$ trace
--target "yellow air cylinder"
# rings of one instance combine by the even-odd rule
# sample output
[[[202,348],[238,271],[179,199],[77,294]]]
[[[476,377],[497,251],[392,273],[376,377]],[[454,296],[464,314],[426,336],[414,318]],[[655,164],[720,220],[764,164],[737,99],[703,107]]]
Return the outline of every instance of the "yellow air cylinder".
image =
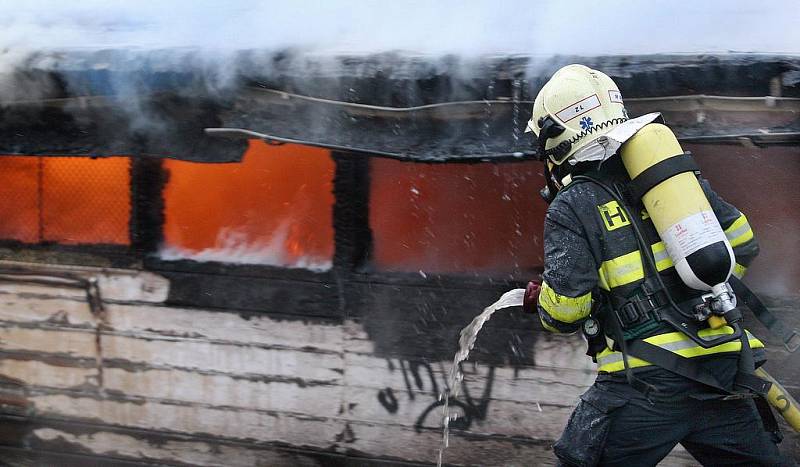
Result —
[[[710,291],[717,296],[726,290],[726,283],[735,265],[733,251],[695,175],[689,171],[671,177],[656,185],[642,196],[642,201],[682,281],[694,289]],[[620,152],[625,168],[632,179],[659,162],[684,153],[673,132],[663,124],[653,123],[645,126],[623,145]]]
[[[755,371],[756,375],[763,379],[772,383],[772,386],[767,394],[767,398],[770,404],[775,407],[778,412],[795,431],[800,433],[800,406],[796,400],[773,378],[761,367]]]

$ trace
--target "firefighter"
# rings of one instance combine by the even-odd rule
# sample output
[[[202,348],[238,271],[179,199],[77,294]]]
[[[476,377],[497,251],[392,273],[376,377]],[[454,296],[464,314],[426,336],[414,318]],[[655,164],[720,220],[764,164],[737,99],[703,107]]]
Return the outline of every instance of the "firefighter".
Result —
[[[546,187],[542,193],[550,203],[544,225],[544,270],[541,282],[529,283],[524,308],[539,315],[543,328],[558,333],[583,332],[599,372],[595,382],[582,396],[553,450],[565,465],[655,465],[679,443],[703,465],[795,465],[780,455],[777,445],[780,435],[770,409],[760,396],[770,387],[761,385],[751,372],[766,361],[763,342],[741,328],[736,309],[722,316],[711,305],[727,293],[724,287],[714,296],[688,286],[679,274],[641,198],[631,195],[631,178],[621,155],[628,141],[662,121],[658,113],[629,120],[619,89],[607,75],[581,65],[569,65],[557,71],[537,95],[528,129],[535,133],[545,164]],[[759,250],[746,216],[716,194],[685,155],[679,167],[661,167],[660,179],[687,171],[702,190],[725,237],[735,258],[729,269],[740,278]],[[696,275],[713,268],[693,265]],[[681,204],[681,198],[661,201]]]

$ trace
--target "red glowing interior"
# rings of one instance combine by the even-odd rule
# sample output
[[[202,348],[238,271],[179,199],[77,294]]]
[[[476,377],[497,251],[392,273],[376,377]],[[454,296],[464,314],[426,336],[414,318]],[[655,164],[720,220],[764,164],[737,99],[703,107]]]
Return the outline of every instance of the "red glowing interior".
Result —
[[[45,157],[5,156],[0,158],[0,239],[21,241],[27,243],[55,242],[63,244],[129,244],[130,190],[129,158],[119,157],[91,159],[87,157]]]
[[[166,247],[165,254],[207,260],[298,266],[329,263],[333,254],[333,231],[332,220],[334,163],[328,150],[293,145],[271,146],[259,141],[252,141],[240,164],[202,164],[171,160],[164,162],[170,178],[164,192],[166,216],[164,230]]]
[[[537,193],[543,183],[540,163],[530,162],[499,164],[449,164],[427,165],[372,159],[370,218],[374,241],[373,259],[376,266],[383,270],[462,273],[469,274],[478,272],[501,273],[526,276],[542,266],[542,243],[541,232],[546,206]]]

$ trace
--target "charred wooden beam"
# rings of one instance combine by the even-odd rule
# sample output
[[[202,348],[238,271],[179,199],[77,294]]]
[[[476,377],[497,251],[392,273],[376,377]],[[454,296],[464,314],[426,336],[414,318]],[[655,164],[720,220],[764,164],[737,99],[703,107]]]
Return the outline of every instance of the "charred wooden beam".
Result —
[[[331,57],[241,53],[233,59],[240,74],[221,91],[202,69],[155,71],[148,65],[177,51],[126,57],[126,64],[141,59],[143,66],[116,70],[111,66],[120,51],[96,52],[66,51],[57,61],[64,69],[38,69],[34,62],[19,72],[21,95],[0,108],[0,154],[103,155],[135,154],[210,162],[239,161],[245,141],[211,136],[202,131],[207,128],[245,129],[281,140],[301,141],[325,147],[382,154],[415,161],[500,160],[529,155],[533,146],[529,137],[520,135],[534,95],[553,71],[566,63],[583,63],[605,71],[617,81],[633,114],[659,109],[678,116],[672,123],[683,137],[755,134],[762,130],[797,131],[800,125],[787,98],[800,97],[800,65],[796,57],[736,54],[692,56],[567,57],[485,57],[470,60],[454,56],[436,58],[389,54]],[[695,96],[714,94],[746,99],[767,97],[767,108],[721,105],[720,98],[703,97],[699,105]],[[30,82],[46,82],[45,91],[30,88]],[[718,120],[710,112],[721,112]],[[735,114],[732,123],[723,121]],[[635,101],[656,98],[660,101]]]
[[[177,95],[160,94],[134,97],[136,103],[131,109],[125,101],[106,96],[81,96],[31,101],[8,102],[0,107],[0,154],[66,156],[87,155],[96,157],[125,155],[174,158],[207,162],[230,162],[240,160],[247,142],[208,138],[203,131],[204,127],[221,125],[220,110],[226,103],[201,96],[189,98]]]
[[[372,249],[372,234],[369,222],[370,197],[370,187],[369,160],[365,157],[354,157],[349,154],[333,152],[332,156],[336,164],[336,170],[334,178],[334,189],[335,201],[333,209],[334,242],[335,248],[333,261],[334,267],[349,271],[353,271],[365,267],[370,257]]]
[[[164,171],[162,161],[158,159],[144,158],[132,159],[131,168],[131,199],[130,234],[131,246],[134,251],[140,255],[155,253],[163,240],[164,210],[164,201],[162,193],[168,179],[168,174]]]

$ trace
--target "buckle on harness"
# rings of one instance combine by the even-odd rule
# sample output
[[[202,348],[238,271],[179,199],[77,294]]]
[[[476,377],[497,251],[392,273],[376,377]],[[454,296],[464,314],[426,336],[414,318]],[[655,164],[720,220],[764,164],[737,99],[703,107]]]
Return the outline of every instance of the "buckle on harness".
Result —
[[[792,329],[791,333],[787,339],[784,339],[784,346],[790,353],[794,353],[800,346],[800,331],[797,329]]]
[[[615,314],[618,321],[622,326],[623,329],[627,328],[638,323],[641,319],[635,302],[628,302],[614,311]]]
[[[624,329],[630,328],[640,324],[649,319],[649,312],[656,308],[656,304],[649,297],[644,300],[635,300],[629,301],[614,311],[617,319]]]

